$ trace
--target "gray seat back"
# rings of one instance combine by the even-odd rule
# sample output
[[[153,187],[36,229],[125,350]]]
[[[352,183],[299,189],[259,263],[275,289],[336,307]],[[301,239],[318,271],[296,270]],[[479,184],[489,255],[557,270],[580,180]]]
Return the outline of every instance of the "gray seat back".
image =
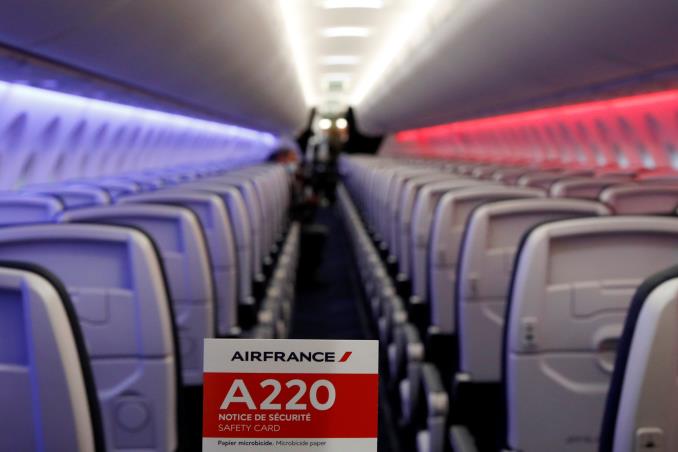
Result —
[[[103,419],[107,451],[134,449],[175,450],[177,446],[177,372],[171,311],[158,258],[150,240],[139,231],[106,225],[55,224],[13,227],[0,230],[0,259],[22,261],[42,266],[64,283],[74,304],[88,351]]]
[[[569,170],[567,171],[533,172],[533,173],[526,174],[519,178],[517,184],[520,186],[538,188],[548,191],[553,184],[559,181],[570,178],[591,177],[594,173],[590,170]]]
[[[633,293],[643,280],[654,273],[675,263],[678,246],[678,219],[632,216],[564,220],[539,226],[532,231],[522,245],[517,261],[507,314],[508,321],[504,346],[504,383],[507,396],[507,442],[511,449],[526,451],[595,451],[611,374],[614,368],[615,352]],[[549,428],[535,428],[535,419],[539,419],[540,424]]]
[[[238,291],[237,248],[228,213],[224,204],[217,195],[193,190],[178,188],[124,197],[119,200],[119,204],[135,203],[177,205],[187,207],[198,217],[208,248],[214,286],[217,314],[217,331],[220,336],[235,336],[240,333],[237,314],[238,298]]]
[[[258,194],[262,202],[264,223],[268,226],[267,233],[267,240],[265,251],[270,253],[277,239],[282,238],[283,231],[282,227],[286,216],[289,205],[289,185],[285,170],[281,165],[269,165],[265,166],[259,166],[243,169],[237,173],[246,176],[250,176],[257,189]]]
[[[545,193],[541,190],[528,188],[497,186],[487,187],[471,187],[458,190],[445,194],[438,204],[431,229],[431,238],[427,258],[429,266],[427,278],[429,282],[429,300],[430,304],[431,324],[439,332],[445,334],[453,334],[456,326],[454,307],[456,271],[458,255],[468,218],[475,207],[483,203],[502,200],[545,197]]]
[[[419,168],[408,168],[398,172],[395,176],[390,186],[386,208],[387,208],[387,222],[385,242],[388,246],[390,252],[393,256],[397,256],[399,252],[398,248],[399,236],[398,237],[401,202],[405,184],[411,179],[422,176],[425,176],[435,172],[429,169]]]
[[[96,186],[107,191],[112,200],[116,200],[121,197],[131,195],[141,191],[140,185],[130,180],[111,178],[101,180],[91,180],[83,181],[83,184]]]
[[[64,207],[62,202],[58,198],[48,195],[24,193],[8,193],[0,195],[0,226],[6,226],[37,223],[45,223],[54,221],[55,217],[62,211]]]
[[[27,187],[23,190],[29,193],[38,193],[55,196],[59,198],[67,209],[77,208],[110,204],[112,199],[104,189],[96,187],[84,185],[64,185],[49,187],[34,186],[36,187]]]
[[[269,256],[273,243],[274,229],[273,225],[277,216],[276,212],[276,208],[271,205],[271,198],[267,193],[267,185],[263,180],[260,174],[255,173],[251,170],[241,170],[226,175],[218,180],[239,186],[241,180],[250,183],[253,189],[254,195],[252,199],[257,211],[256,216],[260,224],[260,252],[262,263]],[[246,197],[246,202],[250,202]]]
[[[146,233],[153,242],[161,258],[175,317],[175,323],[179,337],[183,383],[187,385],[202,385],[202,339],[214,337],[215,321],[215,312],[214,294],[207,250],[203,234],[196,216],[188,208],[177,206],[149,205],[136,205],[131,204],[78,209],[61,214],[60,221],[70,223],[95,223],[128,226],[139,229]]]
[[[617,177],[609,176],[603,176],[594,178],[572,178],[556,181],[550,188],[550,197],[575,198],[593,200],[598,200],[600,193],[608,187],[620,184],[626,183],[631,179],[621,176]]]
[[[670,173],[668,174],[655,174],[641,175],[637,176],[636,181],[643,184],[652,185],[673,185],[678,184],[678,174],[674,173]]]
[[[263,268],[262,266],[264,257],[262,252],[265,234],[265,230],[262,224],[262,209],[255,185],[247,178],[227,175],[211,179],[208,182],[212,184],[235,188],[240,192],[249,220],[249,224],[251,232],[250,237],[252,252],[251,256],[252,262],[253,280],[261,278]]]
[[[442,197],[447,193],[469,187],[482,185],[487,186],[486,182],[460,178],[424,185],[418,193],[411,217],[405,226],[409,228],[405,232],[411,237],[404,245],[411,249],[404,258],[409,258],[409,264],[405,269],[409,272],[405,274],[411,281],[412,295],[422,301],[428,299],[427,263],[426,261],[431,234],[431,226],[435,210]]]
[[[418,194],[422,188],[429,184],[434,184],[440,182],[447,182],[452,180],[456,180],[458,176],[442,173],[436,173],[428,175],[420,176],[407,181],[402,190],[396,228],[397,240],[396,256],[398,260],[399,268],[399,272],[403,275],[409,276],[411,259],[410,254],[410,245],[411,231],[413,220],[413,213]]]
[[[193,182],[181,185],[182,189],[196,190],[214,194],[219,196],[228,212],[228,217],[230,221],[237,248],[237,272],[239,276],[239,304],[253,304],[252,289],[252,283],[254,279],[254,272],[252,238],[249,216],[240,191],[236,188],[217,183],[203,182]]]
[[[502,183],[506,185],[516,185],[519,179],[523,176],[537,170],[523,167],[510,167],[508,168],[501,168],[492,173],[490,180]]]
[[[608,393],[601,433],[600,452],[633,452],[639,450],[678,450],[678,433],[675,428],[678,418],[678,368],[674,361],[666,357],[678,355],[678,317],[676,311],[678,300],[678,266],[673,266],[646,279],[636,292],[631,303],[618,349],[613,376]]]
[[[75,451],[86,452],[103,451],[103,439],[99,408],[88,358],[70,299],[35,268],[30,270],[0,262],[0,329],[2,333],[0,344],[0,385],[3,394],[0,406],[0,451]]]
[[[460,363],[459,372],[466,374],[474,382],[499,382],[501,378],[501,357],[505,311],[516,252],[522,238],[532,227],[544,222],[584,216],[607,215],[611,211],[601,203],[583,200],[559,199],[523,199],[492,202],[478,206],[470,216],[460,252],[457,273],[457,325]]]
[[[624,215],[645,214],[673,214],[678,206],[678,185],[621,185],[607,188],[600,193],[600,200],[610,206],[616,214]]]

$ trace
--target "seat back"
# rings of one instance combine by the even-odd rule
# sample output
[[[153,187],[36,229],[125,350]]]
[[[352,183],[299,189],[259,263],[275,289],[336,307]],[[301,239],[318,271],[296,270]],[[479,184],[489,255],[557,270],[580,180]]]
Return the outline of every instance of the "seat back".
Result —
[[[38,193],[57,197],[67,209],[86,207],[93,206],[110,204],[111,200],[110,196],[104,189],[96,187],[84,185],[57,185],[59,186],[45,187],[39,186],[31,187],[27,187],[23,190],[29,193]]]
[[[284,168],[280,165],[269,165],[246,168],[236,173],[246,177],[251,175],[251,180],[255,184],[263,209],[263,219],[267,229],[267,241],[265,249],[266,253],[270,253],[277,239],[282,238],[283,232],[282,228],[289,204],[289,185]]]
[[[410,272],[410,246],[411,228],[413,220],[413,213],[418,194],[422,188],[429,184],[434,184],[440,182],[447,182],[458,179],[458,176],[442,173],[434,173],[434,174],[417,177],[409,180],[404,186],[402,191],[396,229],[397,238],[398,242],[395,254],[398,260],[399,266],[399,272],[404,275],[409,276]]]
[[[397,256],[399,252],[398,248],[399,240],[398,231],[399,233],[399,222],[402,194],[406,183],[411,179],[429,175],[436,172],[429,169],[417,168],[408,168],[408,169],[400,171],[395,175],[389,189],[387,204],[387,226],[385,242],[388,246],[390,252],[393,256]]]
[[[673,214],[678,206],[678,185],[621,185],[607,188],[600,193],[600,200],[610,206],[613,210],[615,214],[623,215],[646,214]]]
[[[249,224],[251,232],[250,237],[252,252],[251,256],[254,280],[261,279],[263,271],[263,245],[265,241],[265,230],[262,219],[262,207],[256,190],[256,186],[248,179],[243,177],[229,176],[219,176],[221,177],[211,179],[207,182],[214,184],[223,186],[236,188],[240,193],[249,219]]]
[[[361,205],[366,202],[364,209],[366,216],[366,222],[374,229],[378,232],[380,239],[384,239],[386,230],[388,226],[387,222],[387,218],[383,218],[383,213],[386,209],[386,205],[390,186],[396,173],[397,169],[393,167],[379,169],[374,171],[373,195],[363,199],[364,193],[361,194],[361,199],[355,199]]]
[[[89,180],[83,181],[83,184],[93,185],[106,190],[112,200],[116,200],[124,196],[127,196],[142,191],[138,184],[132,181],[119,178],[120,179],[112,178],[108,178],[101,180]]]
[[[554,199],[521,199],[487,203],[477,207],[470,216],[460,251],[456,282],[457,324],[460,364],[458,370],[474,382],[499,382],[501,378],[501,356],[505,311],[516,252],[522,238],[532,227],[544,222],[578,217],[610,214],[609,209],[600,203],[586,200]]]
[[[571,178],[589,177],[594,175],[593,171],[587,170],[572,170],[566,171],[535,172],[526,174],[519,178],[517,184],[520,186],[538,188],[548,191],[553,184],[559,181]]]
[[[239,277],[239,304],[253,304],[252,289],[252,284],[254,277],[253,251],[249,216],[239,189],[221,184],[205,182],[194,182],[182,185],[180,189],[196,190],[218,195],[228,212],[228,216],[237,248],[237,273]]]
[[[277,216],[276,209],[271,203],[271,198],[267,192],[268,185],[259,174],[254,173],[253,170],[241,170],[221,177],[220,180],[231,184],[241,184],[241,181],[248,182],[253,189],[254,195],[252,199],[257,210],[256,214],[260,223],[260,254],[263,263],[270,253],[273,244],[274,226]],[[275,191],[281,191],[277,187]],[[249,201],[245,198],[248,203]]]
[[[678,356],[678,319],[676,315],[678,304],[678,267],[674,266],[645,280],[633,297],[617,353],[617,357],[608,395],[602,429],[599,452],[633,452],[639,450],[678,450],[678,366],[675,359],[666,358]]]
[[[594,178],[569,178],[557,181],[550,187],[550,197],[575,198],[593,200],[598,200],[600,193],[608,187],[628,182],[630,178],[621,176],[617,177],[609,176],[603,176]]]
[[[427,258],[429,268],[427,278],[429,284],[430,322],[441,334],[454,334],[456,325],[454,305],[456,270],[458,255],[468,218],[475,207],[483,203],[501,200],[544,197],[545,193],[541,190],[528,188],[497,186],[489,187],[472,187],[454,191],[444,195],[438,204],[431,228],[431,238]]]
[[[651,184],[667,185],[671,184],[673,185],[678,184],[678,174],[674,172],[670,172],[672,173],[646,174],[641,173],[637,176],[635,180],[640,183],[644,184],[653,185]]]
[[[678,219],[651,217],[601,217],[565,220],[538,226],[527,236],[518,254],[507,313],[507,322],[504,346],[504,383],[507,405],[507,441],[510,449],[525,451],[596,451],[606,395],[614,365],[614,352],[620,337],[631,297],[642,281],[657,271],[675,263],[678,246]],[[539,419],[546,428],[535,428],[535,419]]]
[[[475,178],[480,179],[491,179],[494,173],[502,168],[501,166],[491,165],[481,165],[477,166],[471,170],[470,175]]]
[[[171,311],[158,258],[150,240],[142,233],[131,229],[105,225],[52,224],[5,228],[0,230],[0,259],[21,261],[42,266],[63,282],[74,304],[82,332],[86,342],[102,414],[105,433],[106,450],[137,449],[176,450],[177,444],[177,411],[176,400],[178,379]]]
[[[103,452],[103,435],[99,406],[87,352],[70,299],[58,282],[40,268],[0,262],[0,327],[2,334],[0,345],[0,385],[3,395],[0,407],[0,451],[60,451]]]
[[[24,193],[7,193],[0,196],[0,226],[6,226],[39,223],[45,223],[54,221],[55,217],[62,211],[64,207],[62,203],[58,198],[48,195]]]
[[[130,204],[78,209],[64,212],[59,220],[68,223],[92,223],[128,226],[142,230],[153,242],[160,256],[168,286],[179,337],[183,383],[187,385],[202,385],[202,339],[214,337],[215,317],[214,294],[207,250],[203,234],[196,216],[188,208],[176,206],[148,205]]]
[[[497,182],[500,182],[506,185],[516,185],[518,181],[524,175],[537,171],[529,168],[521,167],[509,167],[505,168],[498,169],[492,174],[490,179]]]
[[[412,295],[421,300],[426,300],[428,296],[426,275],[427,264],[426,260],[431,231],[431,225],[436,207],[443,196],[447,193],[459,190],[467,187],[478,186],[482,184],[487,185],[487,183],[469,179],[463,179],[459,178],[425,185],[418,193],[413,212],[405,227],[409,240],[403,243],[403,247],[409,247],[409,251],[405,256],[409,261],[407,266],[400,268],[402,274],[407,276],[412,281]]]
[[[237,314],[238,297],[237,248],[227,210],[221,199],[215,194],[178,188],[180,189],[162,190],[150,193],[124,197],[119,200],[120,204],[132,203],[176,205],[188,208],[198,217],[208,248],[216,301],[217,317],[217,333],[221,336],[237,336],[240,332]]]

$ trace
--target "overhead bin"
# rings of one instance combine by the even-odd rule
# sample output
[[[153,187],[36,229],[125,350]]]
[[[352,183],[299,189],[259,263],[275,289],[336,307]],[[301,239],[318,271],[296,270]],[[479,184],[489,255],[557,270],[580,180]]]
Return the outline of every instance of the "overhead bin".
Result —
[[[368,96],[356,109],[359,125],[371,133],[385,133],[482,116],[489,116],[514,110],[523,110],[589,96],[601,92],[596,87],[607,82],[634,79],[676,64],[678,60],[674,44],[678,38],[678,9],[672,0],[645,2],[630,0],[592,2],[587,0],[558,1],[526,0],[510,1],[484,0],[472,2],[462,2],[432,34],[428,40],[403,57],[388,79]]]
[[[224,121],[267,131],[292,133],[301,128],[306,119],[307,111],[286,42],[278,37],[282,27],[277,9],[265,0],[226,2],[219,0],[159,0],[100,2],[77,0],[47,4],[38,0],[14,1],[0,3],[0,41],[41,56],[59,61],[197,108]]]

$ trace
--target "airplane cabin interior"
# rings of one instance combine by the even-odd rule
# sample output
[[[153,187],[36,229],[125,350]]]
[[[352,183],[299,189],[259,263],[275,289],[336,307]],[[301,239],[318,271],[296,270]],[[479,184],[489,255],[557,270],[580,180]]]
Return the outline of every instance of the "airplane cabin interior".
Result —
[[[678,1],[663,0],[0,0],[0,452],[306,452],[678,452]],[[301,424],[295,437],[243,430],[217,438],[206,425],[207,400],[214,395],[212,367],[257,370],[269,360],[282,373],[314,368],[317,380],[262,381],[270,397],[255,407],[242,380],[236,380],[218,409],[220,420],[241,416],[230,405],[294,423],[327,412],[320,434]],[[288,350],[291,339],[318,347],[351,340],[374,352],[364,364],[356,350],[335,353],[276,352],[237,354],[240,363],[215,364],[206,344],[256,344]],[[360,364],[378,369],[378,392],[356,385],[349,421],[335,419],[331,406],[349,396],[332,383]],[[374,403],[374,430],[366,439],[349,436],[341,422],[361,424]],[[272,403],[277,394],[292,394],[299,391],[288,404]],[[311,364],[321,361],[340,376],[326,375]]]

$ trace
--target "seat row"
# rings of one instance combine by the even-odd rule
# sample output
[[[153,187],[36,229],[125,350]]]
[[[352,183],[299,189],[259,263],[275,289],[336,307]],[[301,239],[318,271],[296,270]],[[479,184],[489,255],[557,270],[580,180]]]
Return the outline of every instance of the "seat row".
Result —
[[[12,420],[0,426],[0,450],[147,451],[192,450],[200,446],[188,439],[200,433],[200,413],[190,407],[200,406],[202,375],[202,340],[211,337],[285,337],[289,323],[299,243],[299,226],[286,220],[290,199],[288,175],[283,166],[263,165],[244,168],[181,168],[94,180],[81,180],[29,187],[0,195],[0,317],[4,332],[0,353],[0,377],[12,403],[3,403],[1,418]]]
[[[454,450],[598,451],[600,427],[618,343],[632,296],[645,277],[678,263],[678,219],[672,217],[678,206],[678,184],[669,174],[632,174],[627,172],[524,168],[448,162],[356,157],[341,160],[344,184],[339,197],[356,250],[356,254],[370,304],[389,363],[392,395],[419,451],[442,451],[454,445]],[[537,418],[544,427],[534,426]]]

